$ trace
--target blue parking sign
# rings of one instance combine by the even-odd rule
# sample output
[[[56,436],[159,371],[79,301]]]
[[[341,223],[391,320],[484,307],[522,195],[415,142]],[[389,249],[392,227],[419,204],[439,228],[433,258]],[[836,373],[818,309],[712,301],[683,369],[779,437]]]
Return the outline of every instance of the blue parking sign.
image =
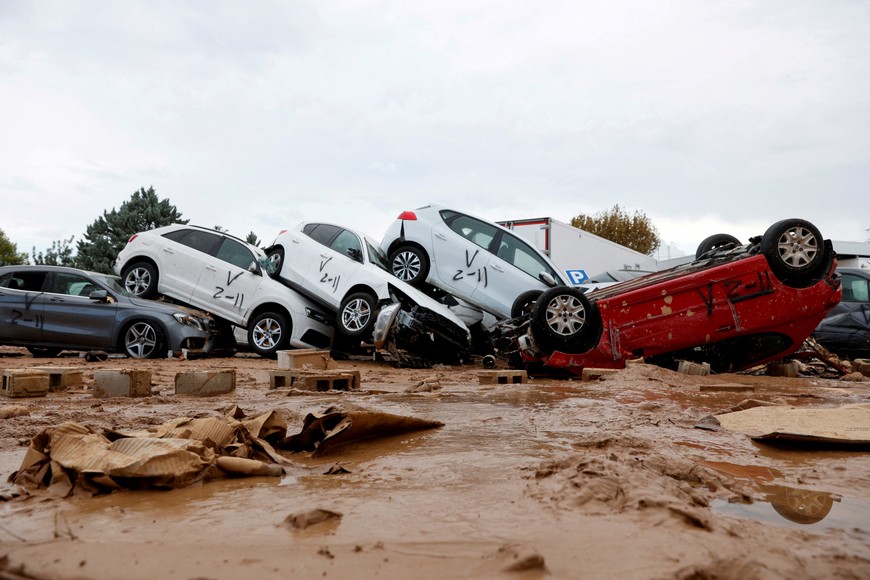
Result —
[[[578,270],[565,270],[568,278],[572,285],[578,285],[583,283],[590,279],[585,270],[580,269]]]

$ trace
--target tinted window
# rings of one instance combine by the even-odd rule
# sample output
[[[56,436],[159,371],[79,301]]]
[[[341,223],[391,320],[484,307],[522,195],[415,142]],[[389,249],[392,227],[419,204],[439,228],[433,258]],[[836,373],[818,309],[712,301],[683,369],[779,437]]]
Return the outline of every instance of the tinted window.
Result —
[[[0,281],[0,287],[37,292],[41,292],[47,275],[45,272],[27,271],[18,271],[4,274]]]
[[[310,224],[302,231],[310,237],[320,243],[326,246],[330,246],[332,242],[341,230],[341,228],[326,224]]]
[[[194,229],[181,229],[163,235],[165,237],[179,243],[197,250],[214,256],[222,237],[217,234]]]
[[[485,249],[489,248],[493,240],[499,231],[497,227],[495,226],[468,216],[449,211],[442,211],[441,214],[443,219],[450,229],[479,246]]]
[[[215,257],[221,260],[229,263],[244,269],[248,269],[255,260],[254,256],[248,248],[242,244],[234,240],[225,237]]]
[[[528,244],[516,237],[504,232],[497,253],[498,257],[510,263],[521,270],[536,278],[543,272],[547,272],[557,279],[558,277],[552,269]]]
[[[870,301],[870,282],[864,278],[848,274],[843,274],[842,286],[843,290],[842,301],[847,302],[866,302]]]
[[[361,262],[362,260],[362,247],[359,238],[353,233],[346,230],[341,230],[341,231],[329,247],[342,254],[353,258]],[[357,250],[356,257],[352,256],[349,252],[349,250]]]

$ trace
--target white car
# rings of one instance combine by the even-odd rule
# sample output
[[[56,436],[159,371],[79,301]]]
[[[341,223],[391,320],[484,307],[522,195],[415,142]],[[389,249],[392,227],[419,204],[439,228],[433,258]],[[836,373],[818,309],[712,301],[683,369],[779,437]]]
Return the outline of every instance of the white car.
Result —
[[[328,348],[332,340],[333,331],[329,318],[312,303],[270,276],[271,262],[262,250],[237,238],[215,230],[188,225],[175,224],[132,235],[114,263],[114,270],[121,275],[124,287],[134,295],[148,298],[163,295],[175,301],[202,309],[235,325],[246,328],[250,348],[261,356],[275,358],[277,352],[290,346],[302,348]]]
[[[410,211],[403,211],[388,229],[380,246],[389,257],[390,269],[396,277],[419,288],[427,284],[444,291],[501,319],[513,318],[522,312],[535,297],[547,288],[568,284],[556,267],[544,254],[508,230],[496,224],[463,212],[436,205],[429,205]]]
[[[363,234],[335,224],[303,222],[291,229],[280,232],[270,247],[266,249],[275,271],[283,282],[330,311],[335,312],[337,334],[355,341],[370,338],[377,318],[382,308],[388,304],[399,303],[406,312],[415,312],[413,316],[439,320],[433,332],[443,335],[455,355],[469,349],[470,334],[464,323],[442,304],[391,275],[386,264],[386,260],[375,241]],[[398,333],[406,338],[403,342],[418,342],[418,338],[410,339],[409,333]],[[408,321],[405,315],[398,319]]]

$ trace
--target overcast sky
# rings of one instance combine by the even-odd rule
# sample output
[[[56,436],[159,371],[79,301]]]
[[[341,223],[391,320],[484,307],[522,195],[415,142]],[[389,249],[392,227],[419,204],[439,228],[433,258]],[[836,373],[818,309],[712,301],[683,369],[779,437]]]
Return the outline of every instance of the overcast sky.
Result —
[[[377,240],[400,211],[437,201],[495,220],[550,216],[565,221],[580,213],[594,213],[618,205],[650,216],[664,240],[689,254],[708,234],[729,233],[746,240],[779,219],[804,216],[834,240],[862,241],[870,237],[870,6],[866,0],[517,1],[513,0],[167,1],[0,0],[0,227],[21,251],[46,250],[52,241],[81,235],[103,211],[120,207],[138,188],[152,186],[194,224],[223,227],[243,238],[250,230],[269,243],[279,230],[305,220],[327,220],[364,230]]]

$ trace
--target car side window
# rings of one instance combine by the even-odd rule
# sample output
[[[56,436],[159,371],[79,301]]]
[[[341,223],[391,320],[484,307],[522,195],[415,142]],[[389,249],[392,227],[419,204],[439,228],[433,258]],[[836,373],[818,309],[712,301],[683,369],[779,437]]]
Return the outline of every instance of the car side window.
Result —
[[[327,224],[308,224],[312,228],[306,227],[303,231],[304,233],[316,241],[325,246],[329,247],[341,230],[341,228]]]
[[[558,279],[550,266],[525,242],[514,236],[503,232],[497,253],[498,257],[504,260],[537,279],[541,272],[546,272]]]
[[[16,272],[9,272],[5,274],[0,279],[0,287],[26,291],[39,292],[43,291],[43,287],[46,276],[46,272],[22,271]]]
[[[499,230],[495,226],[461,214],[456,214],[445,220],[450,229],[481,247],[488,250],[492,242]]]
[[[72,274],[55,272],[50,279],[50,282],[46,291],[51,293],[75,296],[89,296],[91,292],[99,290],[98,286],[88,279],[76,274]]]
[[[330,247],[339,253],[361,262],[362,260],[362,246],[358,236],[347,230],[342,230],[331,244]],[[349,252],[349,250],[358,250],[354,257]]]
[[[193,229],[182,229],[164,234],[165,237],[181,244],[210,255],[215,255],[222,238],[219,234]]]
[[[217,252],[216,257],[221,260],[247,270],[255,260],[254,256],[250,250],[242,244],[229,238],[224,238],[223,242]]]
[[[870,301],[870,281],[864,278],[847,274],[844,274],[842,285],[843,289],[842,302],[866,302]]]

